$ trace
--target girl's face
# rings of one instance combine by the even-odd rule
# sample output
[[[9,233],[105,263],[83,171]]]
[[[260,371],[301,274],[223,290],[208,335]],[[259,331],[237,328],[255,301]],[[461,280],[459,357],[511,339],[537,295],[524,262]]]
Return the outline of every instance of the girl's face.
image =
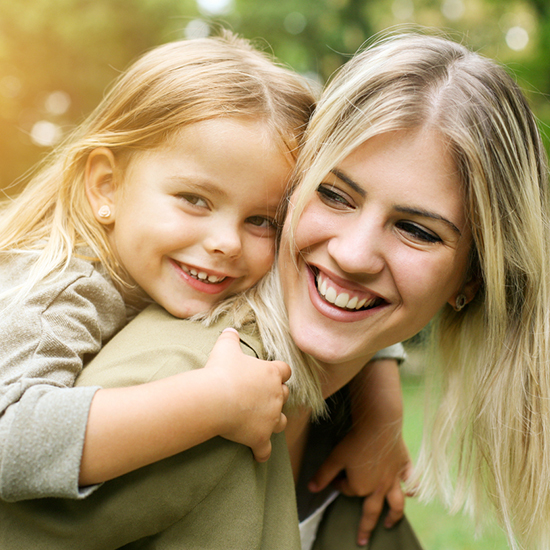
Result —
[[[112,197],[109,237],[118,259],[136,283],[154,300],[175,316],[184,318],[205,311],[223,298],[251,287],[269,270],[274,258],[277,210],[292,168],[292,161],[281,150],[264,122],[234,117],[203,121],[185,127],[164,145],[154,150],[137,154],[131,161],[120,185],[115,187]]]
[[[451,156],[437,133],[431,130],[394,132],[375,137],[362,144],[323,180],[302,214],[297,226],[294,245],[289,244],[288,222],[284,230],[279,264],[293,339],[301,349],[315,357],[329,369],[331,365],[348,365],[353,370],[361,368],[376,351],[410,337],[422,329],[447,301],[453,303],[465,280],[471,237],[464,210],[460,180]]]

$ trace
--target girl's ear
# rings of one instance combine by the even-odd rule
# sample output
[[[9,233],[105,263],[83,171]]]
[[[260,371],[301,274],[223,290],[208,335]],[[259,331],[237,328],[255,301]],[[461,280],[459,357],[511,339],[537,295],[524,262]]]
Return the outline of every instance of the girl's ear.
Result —
[[[465,305],[472,301],[477,293],[481,284],[481,280],[477,277],[472,277],[457,291],[449,298],[448,302],[456,311],[460,311]]]
[[[116,188],[115,179],[115,169],[116,163],[115,158],[111,150],[107,148],[96,148],[89,154],[86,165],[85,178],[85,184],[86,194],[96,220],[103,225],[109,225],[114,223],[115,219],[115,192]]]

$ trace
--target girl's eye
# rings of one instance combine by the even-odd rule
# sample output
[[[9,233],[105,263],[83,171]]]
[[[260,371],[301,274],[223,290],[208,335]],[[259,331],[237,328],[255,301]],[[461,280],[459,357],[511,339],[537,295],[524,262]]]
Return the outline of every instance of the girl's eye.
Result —
[[[321,200],[327,204],[338,207],[351,207],[353,206],[343,193],[333,186],[328,184],[320,184],[318,188],[317,187],[317,192]]]
[[[188,194],[180,194],[179,196],[180,198],[194,206],[200,207],[205,208],[203,207],[208,207],[208,204],[205,199],[202,198],[196,195]]]
[[[254,216],[247,218],[246,222],[254,227],[259,229],[263,232],[275,233],[277,229],[278,225],[277,221],[271,218],[260,216]]]
[[[412,222],[406,221],[400,221],[395,225],[400,229],[415,240],[420,241],[427,243],[439,243],[443,241],[439,236],[432,232]]]
[[[253,225],[260,227],[265,227],[276,226],[276,222],[272,219],[260,216],[255,216],[247,218],[247,222]]]

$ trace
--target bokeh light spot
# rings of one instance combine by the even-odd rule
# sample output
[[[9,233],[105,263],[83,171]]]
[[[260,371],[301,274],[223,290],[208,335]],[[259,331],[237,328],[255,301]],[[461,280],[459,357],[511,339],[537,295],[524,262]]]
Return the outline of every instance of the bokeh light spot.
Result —
[[[218,15],[227,14],[232,11],[232,0],[197,0],[198,7],[201,12],[210,15]]]
[[[194,19],[186,25],[184,33],[186,38],[189,39],[205,38],[209,36],[210,32],[210,28],[207,22],[206,22],[201,19]]]
[[[32,128],[30,136],[33,143],[39,146],[46,147],[50,147],[56,144],[62,138],[62,132],[60,126],[48,121],[43,120],[35,123]]]
[[[296,35],[300,34],[305,28],[307,24],[307,19],[302,13],[298,12],[294,12],[287,14],[284,20],[284,26],[285,30],[291,34]]]
[[[413,18],[414,14],[414,5],[412,0],[394,0],[392,7],[392,11],[395,17],[400,20],[408,20]]]
[[[66,92],[62,91],[56,91],[49,94],[45,101],[45,107],[48,113],[55,115],[62,115],[66,113],[70,107],[71,103],[71,98]]]
[[[463,17],[465,10],[465,8],[463,0],[444,0],[444,1],[441,7],[442,14],[448,19],[452,21],[457,21]]]
[[[522,27],[518,26],[514,26],[507,31],[505,40],[509,48],[515,51],[520,51],[526,48],[529,41],[529,35],[527,31]]]

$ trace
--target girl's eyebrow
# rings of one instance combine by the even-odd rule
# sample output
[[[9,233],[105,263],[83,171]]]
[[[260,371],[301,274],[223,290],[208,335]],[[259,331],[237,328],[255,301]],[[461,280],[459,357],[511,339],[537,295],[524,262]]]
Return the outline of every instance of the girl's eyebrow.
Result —
[[[436,220],[441,221],[447,225],[456,233],[461,237],[461,232],[455,224],[446,218],[438,214],[418,208],[408,207],[394,206],[395,210],[399,212],[430,218]],[[360,185],[340,170],[334,167],[330,172],[350,187],[362,197],[366,197],[366,192]]]

